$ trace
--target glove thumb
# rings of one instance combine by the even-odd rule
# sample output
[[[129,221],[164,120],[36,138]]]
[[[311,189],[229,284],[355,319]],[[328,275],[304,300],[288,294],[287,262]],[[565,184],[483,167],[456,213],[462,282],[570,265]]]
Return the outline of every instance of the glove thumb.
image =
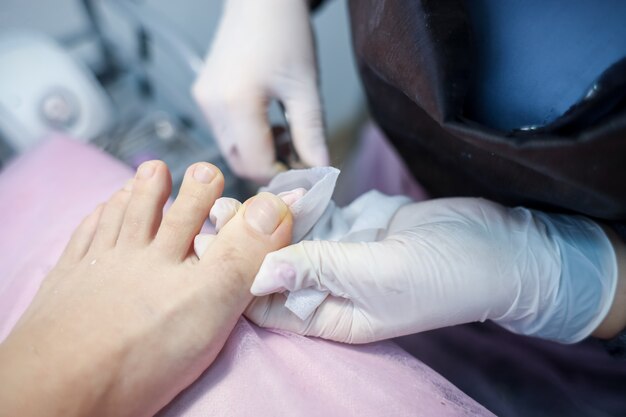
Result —
[[[384,267],[392,273],[397,273],[392,266],[398,263],[393,256],[401,252],[394,241],[363,243],[354,243],[323,241],[304,241],[267,255],[252,286],[251,291],[254,295],[272,295],[256,298],[246,311],[246,316],[260,326],[290,331],[298,334],[318,337],[348,343],[363,343],[381,339],[367,321],[359,320],[368,315],[369,305],[387,294],[398,294],[389,283],[385,284],[379,279]],[[306,288],[311,288],[331,293],[309,318],[303,320],[299,318],[285,307],[286,298],[281,291],[297,291]]]
[[[334,296],[353,300],[357,300],[379,291],[376,287],[381,285],[376,278],[382,273],[381,269],[387,263],[392,263],[398,251],[394,255],[395,241],[367,242],[303,241],[267,255],[250,290],[254,296],[261,296],[278,292],[295,291],[305,288],[327,291]]]

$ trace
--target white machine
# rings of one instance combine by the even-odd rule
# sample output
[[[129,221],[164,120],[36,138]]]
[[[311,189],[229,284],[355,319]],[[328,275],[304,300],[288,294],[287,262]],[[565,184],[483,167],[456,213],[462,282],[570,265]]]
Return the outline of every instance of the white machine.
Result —
[[[104,90],[84,64],[75,59],[54,41],[44,35],[32,32],[4,33],[0,38],[0,130],[8,144],[17,152],[22,152],[38,142],[50,131],[62,131],[80,140],[90,140],[104,133],[113,123],[112,105]]]
[[[94,57],[97,64],[89,63],[78,54],[67,39],[59,41],[42,32],[20,30],[0,31],[0,167],[16,154],[23,152],[43,139],[51,132],[61,132],[82,141],[91,142],[134,168],[147,159],[163,159],[172,172],[175,193],[188,165],[199,160],[210,161],[225,172],[225,194],[240,198],[245,197],[252,188],[232,175],[223,161],[204,118],[191,97],[190,87],[202,65],[202,58],[187,41],[169,26],[167,21],[144,4],[126,0],[110,0],[103,2],[88,0],[75,0],[75,6],[84,12],[86,30],[76,36],[90,38],[92,50],[88,56]]]

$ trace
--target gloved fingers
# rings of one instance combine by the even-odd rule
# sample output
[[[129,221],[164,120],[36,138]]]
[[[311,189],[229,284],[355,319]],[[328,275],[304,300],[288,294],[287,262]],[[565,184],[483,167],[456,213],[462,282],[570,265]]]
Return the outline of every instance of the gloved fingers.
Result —
[[[328,149],[326,144],[323,114],[319,92],[314,75],[312,75],[303,88],[295,89],[289,94],[292,96],[284,101],[288,116],[290,128],[294,146],[300,158],[305,165],[310,166],[325,166],[329,165],[329,160]]]
[[[233,171],[238,175],[261,183],[265,183],[283,169],[276,163],[272,132],[267,117],[267,99],[261,94],[249,92],[232,93],[232,97],[216,102],[212,100],[206,101],[202,104],[205,114],[209,120],[218,144],[224,157]]]
[[[343,298],[329,296],[308,319],[302,320],[284,306],[287,297],[283,294],[278,293],[262,297],[256,297],[244,313],[246,317],[259,326],[274,329],[289,331],[300,335],[317,337],[347,343],[361,343],[367,341],[355,336],[354,328],[355,318],[354,312],[355,308],[351,301]]]
[[[261,296],[277,292],[294,291],[304,288],[311,288],[328,292],[337,297],[346,298],[355,301],[400,290],[394,286],[403,284],[400,280],[381,279],[381,277],[400,277],[406,273],[407,255],[401,243],[392,241],[370,242],[303,241],[267,255],[255,279],[251,289],[252,295]]]
[[[237,200],[233,198],[227,197],[222,197],[217,199],[211,209],[209,216],[210,221],[215,227],[216,233],[236,214],[240,207],[241,207],[242,203]]]

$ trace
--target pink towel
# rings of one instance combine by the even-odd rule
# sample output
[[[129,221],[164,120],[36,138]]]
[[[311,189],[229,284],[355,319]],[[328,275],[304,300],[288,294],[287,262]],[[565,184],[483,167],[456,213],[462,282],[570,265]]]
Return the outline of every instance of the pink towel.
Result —
[[[463,416],[492,415],[438,374],[391,342],[352,346],[261,329],[241,319],[215,363],[193,384],[159,414],[165,416],[275,416],[279,415],[370,416]],[[0,341],[5,338],[34,295],[41,281],[56,261],[74,228],[99,203],[104,201],[132,175],[130,170],[102,152],[66,138],[51,137],[41,146],[13,162],[0,176]]]

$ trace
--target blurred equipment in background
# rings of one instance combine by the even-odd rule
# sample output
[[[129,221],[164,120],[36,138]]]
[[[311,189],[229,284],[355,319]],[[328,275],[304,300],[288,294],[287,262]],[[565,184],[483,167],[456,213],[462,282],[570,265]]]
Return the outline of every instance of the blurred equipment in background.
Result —
[[[113,113],[112,104],[104,90],[87,67],[73,58],[57,43],[44,35],[30,32],[12,32],[3,34],[0,38],[0,128],[7,146],[15,152],[23,152],[36,143],[51,130],[61,130],[74,137],[87,140],[104,133],[113,124]]]
[[[127,0],[109,0],[105,2],[90,0],[76,0],[78,7],[82,7],[88,30],[60,41],[42,33],[21,31],[0,32],[0,163],[0,167],[16,154],[24,151],[44,138],[48,132],[59,131],[77,139],[91,142],[134,168],[148,159],[162,159],[171,167],[175,194],[187,166],[201,160],[211,162],[224,171],[226,180],[225,194],[244,199],[253,188],[230,174],[211,136],[209,128],[190,95],[190,87],[202,65],[200,55],[159,16],[143,4]],[[87,64],[69,50],[85,39],[96,45],[97,59]]]

